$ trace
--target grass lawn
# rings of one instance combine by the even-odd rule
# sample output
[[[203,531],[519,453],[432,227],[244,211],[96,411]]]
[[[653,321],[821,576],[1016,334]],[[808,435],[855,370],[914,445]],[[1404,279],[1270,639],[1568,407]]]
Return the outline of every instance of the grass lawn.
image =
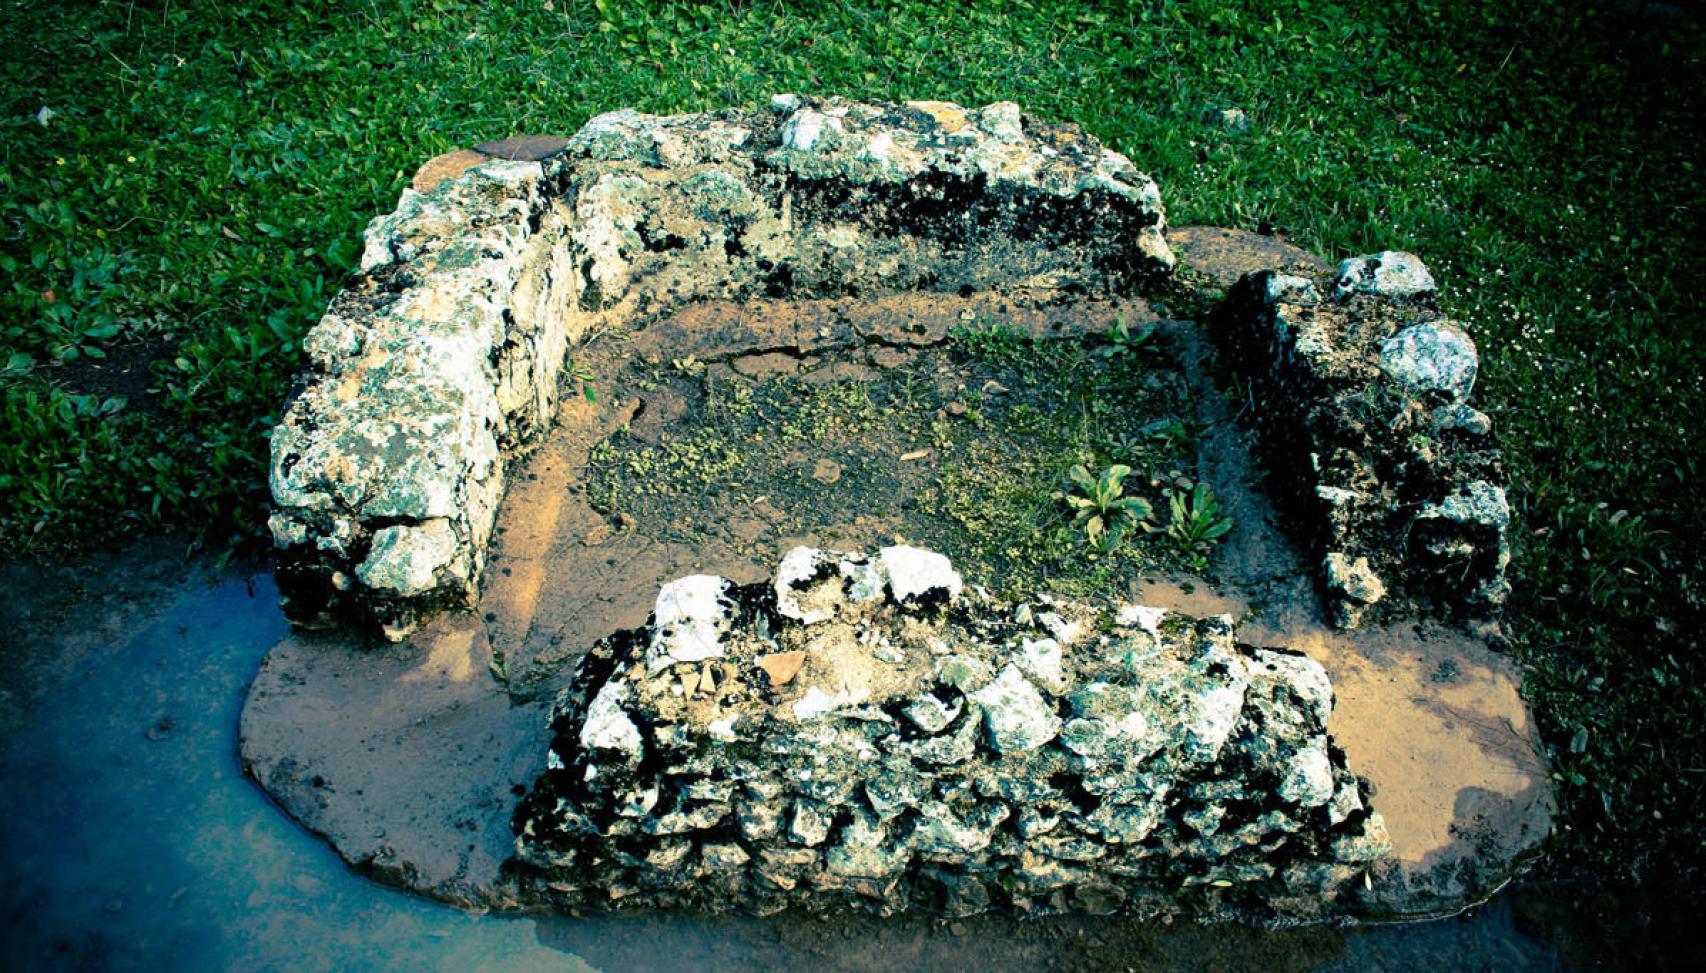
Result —
[[[365,220],[390,209],[416,164],[446,150],[518,132],[569,134],[594,113],[626,106],[666,113],[758,104],[775,90],[980,104],[1010,98],[1037,115],[1078,121],[1158,177],[1173,221],[1275,229],[1330,257],[1390,247],[1421,253],[1482,348],[1481,406],[1494,415],[1507,450],[1517,513],[1515,643],[1558,778],[1565,812],[1550,869],[1698,889],[1706,879],[1706,696],[1702,688],[1701,428],[1706,420],[1699,310],[1706,281],[1698,121],[1706,107],[1706,33],[1698,16],[1638,0],[1602,4],[1242,2],[1055,3],[996,0],[819,3],[532,0],[516,3],[3,2],[0,100],[0,553],[49,555],[125,532],[192,529],[216,552],[256,538],[265,515],[267,438],[300,357],[298,343],[354,261]],[[1249,116],[1248,132],[1229,131],[1217,112],[1235,106]]]

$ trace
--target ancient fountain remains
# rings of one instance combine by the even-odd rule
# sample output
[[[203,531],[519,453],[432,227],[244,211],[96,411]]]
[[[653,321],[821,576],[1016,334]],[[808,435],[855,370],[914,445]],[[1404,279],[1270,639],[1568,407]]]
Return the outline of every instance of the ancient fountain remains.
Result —
[[[1511,668],[1483,644],[1505,595],[1509,519],[1490,419],[1470,405],[1477,359],[1467,331],[1440,314],[1428,270],[1408,253],[1353,258],[1337,268],[1275,240],[1208,228],[1169,229],[1155,182],[1082,131],[1024,116],[1015,105],[873,104],[779,96],[762,110],[660,118],[627,111],[596,117],[571,139],[513,140],[433,160],[393,212],[370,225],[361,268],[305,342],[310,360],[272,444],[278,583],[298,632],[275,649],[252,688],[242,727],[245,765],[284,807],[375,877],[470,907],[646,908],[1173,914],[1278,921],[1440,914],[1490,894],[1545,837],[1551,801]],[[1188,479],[1213,484],[1237,522],[1213,561],[1216,584],[1137,577],[1118,594],[1037,590],[896,539],[930,536],[954,445],[1026,394],[939,351],[966,323],[994,321],[1030,342],[1094,343],[1116,325],[1162,336],[1153,376],[1118,407],[1163,401],[1201,429]],[[741,425],[751,451],[704,444],[721,481],[612,512],[589,498],[600,449],[689,441],[689,423],[773,373],[807,388],[923,388],[914,431],[892,398],[855,437],[829,423],[789,433]],[[1267,478],[1260,478],[1218,374],[1244,381]],[[892,494],[893,512],[840,507]]]

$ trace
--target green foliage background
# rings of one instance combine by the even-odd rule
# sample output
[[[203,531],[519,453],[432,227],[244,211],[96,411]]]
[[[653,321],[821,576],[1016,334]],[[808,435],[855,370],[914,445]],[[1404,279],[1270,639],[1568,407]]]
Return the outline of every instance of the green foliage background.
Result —
[[[1423,254],[1483,350],[1482,406],[1495,416],[1510,458],[1518,518],[1516,641],[1565,804],[1555,867],[1699,886],[1706,828],[1706,702],[1701,689],[1701,378],[1702,186],[1696,126],[1706,98],[1701,21],[1664,4],[1249,2],[676,2],[58,2],[6,0],[0,14],[0,396],[0,541],[6,552],[49,551],[138,530],[190,528],[223,547],[257,535],[265,515],[266,440],[299,359],[298,342],[354,261],[365,220],[390,208],[416,164],[437,153],[517,132],[569,134],[595,112],[626,106],[664,113],[758,104],[775,90],[982,104],[1010,98],[1037,115],[1080,122],[1158,177],[1174,222],[1278,229],[1328,257],[1395,246]],[[78,362],[123,354],[150,361],[151,395],[92,394]],[[1239,135],[1213,120],[1222,107],[1243,108],[1254,125]]]

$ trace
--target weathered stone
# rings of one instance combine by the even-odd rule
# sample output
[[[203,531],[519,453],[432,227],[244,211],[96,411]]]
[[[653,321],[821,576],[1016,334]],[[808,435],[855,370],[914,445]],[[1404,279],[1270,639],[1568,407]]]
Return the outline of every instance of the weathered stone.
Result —
[[[1478,355],[1474,343],[1462,329],[1445,320],[1414,325],[1396,333],[1382,344],[1380,355],[1381,368],[1389,375],[1411,388],[1443,392],[1456,402],[1466,399],[1472,391],[1478,367]]]
[[[761,656],[755,662],[766,674],[772,687],[778,687],[784,685],[793,679],[803,666],[806,656],[805,651],[796,650],[787,652],[772,653]]]
[[[936,598],[951,604],[959,598],[962,588],[962,580],[947,558],[940,554],[903,545],[884,548],[879,554],[880,568],[895,601],[904,605],[911,601]]]
[[[828,837],[833,821],[832,816],[824,805],[816,801],[795,801],[789,827],[789,836],[798,843],[810,847],[814,847],[823,843]]]
[[[1434,280],[1411,254],[1386,252],[1344,261],[1337,279],[1299,271],[1251,273],[1239,281],[1211,316],[1211,327],[1235,370],[1246,375],[1259,406],[1254,411],[1275,476],[1276,498],[1315,550],[1329,619],[1344,629],[1419,598],[1482,613],[1499,608],[1507,595],[1508,522],[1445,513],[1438,498],[1461,495],[1478,481],[1493,486],[1503,477],[1502,460],[1490,439],[1491,421],[1464,401],[1472,394],[1478,366],[1475,344],[1461,326],[1444,318],[1431,298]],[[1330,286],[1337,299],[1323,303],[1319,295]]]
[[[945,702],[933,694],[926,693],[905,705],[902,712],[913,724],[926,733],[938,733],[950,725],[963,709],[963,704],[958,701],[951,703]]]
[[[726,579],[710,575],[696,575],[670,582],[661,589],[655,606],[652,634],[648,655],[648,665],[655,670],[675,663],[696,662],[725,655],[721,640],[730,623],[728,593],[731,587]]]
[[[1342,296],[1358,293],[1395,298],[1409,298],[1433,293],[1436,288],[1435,281],[1421,260],[1413,254],[1399,251],[1383,251],[1379,253],[1346,259],[1339,265],[1336,291]]]
[[[1491,432],[1492,426],[1490,417],[1480,411],[1460,403],[1452,403],[1433,410],[1433,429],[1437,432],[1456,430],[1483,437]]]
[[[619,324],[635,331],[691,301],[887,290],[984,288],[1045,282],[1103,293],[1121,292],[1163,277],[1173,264],[1157,186],[1127,160],[1076,129],[1027,120],[1008,102],[977,110],[936,102],[893,105],[787,96],[760,111],[656,117],[628,109],[597,116],[571,138],[525,136],[488,143],[423,168],[418,186],[404,190],[395,210],[370,222],[357,274],[303,341],[308,363],[273,438],[270,478],[279,585],[287,614],[297,624],[323,626],[347,615],[399,636],[435,610],[473,605],[510,463],[525,453],[552,421],[567,351],[593,329]],[[431,554],[386,561],[400,528],[432,531]],[[921,596],[934,588],[928,566],[901,561],[889,569]],[[669,342],[668,329],[655,329],[646,340]]]
[[[1020,650],[1014,657],[1015,663],[1029,680],[1056,696],[1064,693],[1066,686],[1062,665],[1062,651],[1060,643],[1052,638],[1035,640],[1023,638]]]
[[[589,750],[600,749],[617,750],[631,758],[639,758],[644,745],[641,735],[629,716],[621,707],[627,688],[621,681],[607,683],[602,687],[589,708],[579,736],[581,746]]]
[[[369,555],[355,570],[356,576],[372,589],[389,594],[406,597],[430,590],[438,584],[441,570],[461,579],[466,579],[467,567],[449,522],[444,519],[434,519],[418,525],[389,527],[376,532]]]
[[[1343,628],[1354,627],[1368,607],[1380,601],[1386,594],[1385,585],[1370,567],[1367,557],[1350,558],[1342,552],[1329,552],[1324,561],[1323,570],[1324,583],[1329,599],[1329,609],[1334,615],[1336,623]]]
[[[1031,683],[1025,678],[1016,664],[1009,664],[992,683],[971,694],[970,698],[982,707],[990,745],[1000,753],[1017,753],[1037,748],[1054,738],[1060,727],[1060,720]]]
[[[826,583],[844,593],[845,566],[890,564],[887,556],[815,551],[785,559],[774,580],[737,589],[692,582],[681,601],[693,610],[655,613],[648,630],[616,635],[594,647],[554,711],[548,768],[515,815],[518,875],[542,897],[575,908],[605,904],[597,889],[625,888],[624,905],[691,904],[700,908],[931,909],[958,915],[996,906],[1029,912],[1169,909],[1156,888],[1187,888],[1213,875],[1218,902],[1243,914],[1306,915],[1330,912],[1357,895],[1384,839],[1377,816],[1325,731],[1333,694],[1322,667],[1302,655],[1238,646],[1229,617],[1195,619],[1129,604],[1112,610],[1052,601],[1045,613],[1022,612],[981,595],[947,607],[948,581],[880,586],[881,597],[816,621],[811,611],[782,612],[781,598]],[[723,660],[740,674],[692,697],[653,687],[642,648],[657,644],[659,630],[706,617],[712,603],[730,624],[716,633]],[[779,648],[818,660],[777,685],[760,662]],[[872,650],[882,642],[932,645],[893,664],[873,665]],[[950,566],[908,548],[899,559],[958,581]],[[684,864],[682,840],[701,848],[698,870]]]

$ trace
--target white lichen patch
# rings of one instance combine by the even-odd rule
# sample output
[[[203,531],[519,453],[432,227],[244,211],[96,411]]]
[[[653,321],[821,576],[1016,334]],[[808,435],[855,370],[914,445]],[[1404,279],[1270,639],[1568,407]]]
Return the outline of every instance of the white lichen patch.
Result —
[[[648,655],[648,666],[653,669],[665,668],[674,663],[691,663],[720,657],[725,654],[722,639],[730,624],[729,612],[732,606],[726,596],[731,586],[727,579],[712,575],[694,575],[668,583],[660,590],[654,609],[653,632]]]

